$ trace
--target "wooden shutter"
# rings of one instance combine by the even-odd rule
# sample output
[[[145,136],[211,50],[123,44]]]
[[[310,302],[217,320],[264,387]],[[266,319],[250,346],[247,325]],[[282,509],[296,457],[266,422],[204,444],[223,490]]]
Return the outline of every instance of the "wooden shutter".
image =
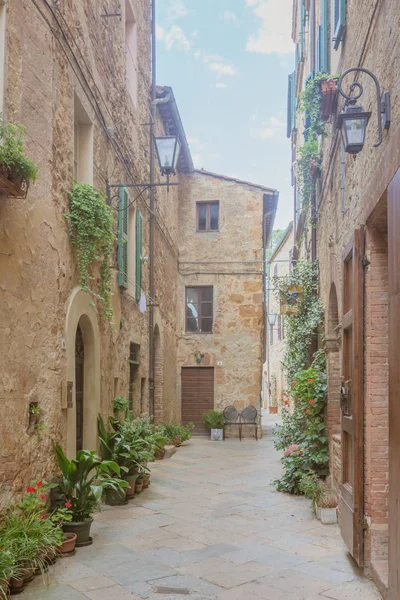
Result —
[[[126,288],[128,287],[128,244],[129,200],[128,194],[126,188],[120,186],[119,191],[118,216],[118,281],[120,286]]]
[[[345,29],[346,25],[346,0],[334,0],[334,26],[333,47],[335,50],[339,47],[340,43],[344,38]]]
[[[287,106],[287,137],[290,138],[292,134],[293,127],[292,116],[292,109],[293,101],[292,99],[294,88],[293,74],[288,76],[288,83]]]
[[[305,32],[306,10],[304,5],[301,5],[300,24],[299,44],[298,53],[298,62],[303,62],[305,58]]]
[[[328,61],[329,63],[328,48],[328,28],[329,0],[321,0],[321,23],[319,27],[319,35],[318,54],[319,72],[324,73],[329,73],[329,68]]]
[[[142,228],[143,228],[141,211],[137,210],[136,213],[136,277],[135,296],[138,301],[141,295],[142,281]]]

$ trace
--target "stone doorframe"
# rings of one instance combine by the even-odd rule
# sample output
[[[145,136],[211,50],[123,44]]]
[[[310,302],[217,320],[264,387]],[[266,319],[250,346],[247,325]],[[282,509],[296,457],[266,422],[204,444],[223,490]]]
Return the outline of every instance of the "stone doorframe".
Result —
[[[96,450],[98,445],[97,416],[100,411],[100,335],[97,315],[91,304],[91,296],[77,287],[71,295],[67,311],[65,331],[66,349],[66,381],[73,381],[72,408],[67,409],[67,433],[66,450],[68,458],[74,458],[76,454],[76,401],[75,394],[76,390],[75,381],[75,340],[78,323],[82,331],[84,347],[84,393],[83,444],[85,449]]]

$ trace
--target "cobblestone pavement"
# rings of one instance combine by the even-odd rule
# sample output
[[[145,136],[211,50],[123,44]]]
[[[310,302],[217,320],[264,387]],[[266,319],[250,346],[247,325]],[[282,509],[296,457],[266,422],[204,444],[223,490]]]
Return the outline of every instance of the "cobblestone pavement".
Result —
[[[361,575],[347,554],[337,526],[322,526],[311,513],[307,499],[276,493],[270,482],[280,473],[279,454],[273,450],[271,439],[272,417],[267,417],[267,434],[258,442],[252,439],[212,442],[203,438],[191,440],[170,459],[158,462],[154,466],[151,486],[126,506],[107,509],[96,517],[93,527],[94,545],[77,550],[74,557],[59,560],[49,571],[49,583],[46,588],[38,577],[30,584],[22,595],[23,600],[176,600],[181,598],[191,600],[376,600],[380,597],[372,583]]]

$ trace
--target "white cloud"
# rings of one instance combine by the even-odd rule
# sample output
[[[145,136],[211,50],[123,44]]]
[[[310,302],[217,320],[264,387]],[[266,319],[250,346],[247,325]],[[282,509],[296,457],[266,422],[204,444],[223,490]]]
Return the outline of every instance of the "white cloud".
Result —
[[[165,31],[162,27],[159,27],[156,33],[158,39],[163,40],[168,51],[174,48],[185,52],[189,52],[192,46],[191,42],[186,36],[182,29],[178,25],[173,25],[169,31]]]
[[[210,153],[206,156],[210,159],[217,159],[221,157],[221,154],[219,153]]]
[[[246,0],[246,4],[251,7],[254,13],[261,21],[258,33],[250,36],[247,42],[246,49],[249,52],[255,52],[267,54],[275,53],[282,55],[292,53],[294,48],[291,38],[291,31],[292,21],[291,17],[292,9],[292,0]]]
[[[203,163],[203,158],[201,154],[192,154],[192,156],[193,162],[196,167],[196,168],[200,168]]]
[[[228,21],[226,22],[236,23],[238,22],[238,18],[236,14],[233,12],[229,10],[225,10],[224,14],[222,15],[221,20]]]
[[[204,149],[204,143],[203,145],[199,139],[200,138],[195,137],[187,136],[187,140],[189,144],[195,147],[196,151],[200,151]]]
[[[218,77],[225,76],[234,76],[236,73],[236,69],[231,65],[219,62],[212,62],[209,66],[210,70],[216,73]]]
[[[159,25],[156,25],[156,38],[160,40],[164,40],[165,36],[165,32],[164,28]]]
[[[189,12],[184,3],[183,0],[171,0],[170,6],[169,6],[167,14],[168,15],[168,19],[172,21],[185,17]]]
[[[196,60],[200,58],[201,54],[201,51],[200,50],[196,50],[194,53],[194,57]]]
[[[282,129],[285,123],[275,116],[271,116],[267,121],[262,121],[259,127],[252,127],[250,131],[253,138],[264,139],[269,139],[281,134]],[[253,117],[250,121],[254,122]]]
[[[227,84],[226,84],[222,82],[217,82],[216,84],[216,88],[223,89],[227,88]]]

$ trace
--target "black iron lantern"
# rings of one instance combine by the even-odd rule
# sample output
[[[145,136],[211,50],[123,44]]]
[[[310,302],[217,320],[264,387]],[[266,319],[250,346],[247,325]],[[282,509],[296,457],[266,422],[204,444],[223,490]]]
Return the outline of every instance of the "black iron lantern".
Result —
[[[356,104],[350,104],[346,106],[344,111],[339,114],[337,126],[341,131],[343,143],[346,152],[354,155],[360,152],[364,146],[367,126],[371,113],[372,112],[366,112],[363,107]]]
[[[175,174],[180,150],[180,143],[177,136],[166,136],[162,137],[154,137],[159,165],[162,175],[166,175],[168,177]]]

